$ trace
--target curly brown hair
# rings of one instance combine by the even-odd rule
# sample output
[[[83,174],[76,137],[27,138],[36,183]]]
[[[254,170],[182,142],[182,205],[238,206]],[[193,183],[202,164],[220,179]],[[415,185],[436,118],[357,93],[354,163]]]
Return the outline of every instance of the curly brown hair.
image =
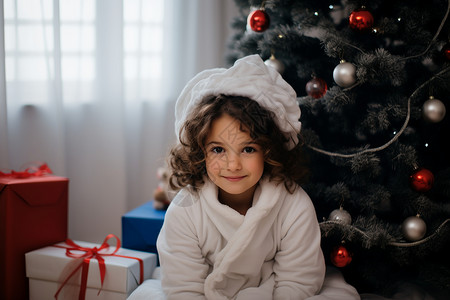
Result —
[[[303,141],[299,135],[300,142],[291,150],[287,150],[285,146],[287,139],[275,123],[274,113],[262,107],[255,101],[247,97],[220,95],[215,97],[204,99],[187,119],[181,128],[179,134],[180,142],[170,150],[169,165],[172,171],[170,178],[170,185],[172,189],[177,190],[190,184],[196,190],[203,185],[206,173],[205,152],[205,144],[212,122],[224,114],[227,114],[240,122],[240,127],[249,130],[250,135],[263,150],[265,163],[263,176],[269,176],[269,180],[279,183],[284,182],[285,186],[289,192],[293,192],[296,184],[302,183],[309,173],[305,165],[305,156],[302,150]]]

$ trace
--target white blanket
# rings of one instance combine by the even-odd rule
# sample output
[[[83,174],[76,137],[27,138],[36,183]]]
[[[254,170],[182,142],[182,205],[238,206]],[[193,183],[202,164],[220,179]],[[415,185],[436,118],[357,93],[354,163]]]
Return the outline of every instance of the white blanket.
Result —
[[[347,300],[360,299],[357,292],[354,287],[346,283],[341,273],[333,267],[328,267],[326,273],[325,280],[320,293],[307,299],[308,300]],[[165,300],[167,299],[162,289],[159,274],[152,279],[147,280],[134,291],[127,300]],[[373,294],[372,294],[365,294],[364,300],[390,300]],[[392,300],[434,300],[431,298],[411,298],[406,297],[402,298],[392,298]]]

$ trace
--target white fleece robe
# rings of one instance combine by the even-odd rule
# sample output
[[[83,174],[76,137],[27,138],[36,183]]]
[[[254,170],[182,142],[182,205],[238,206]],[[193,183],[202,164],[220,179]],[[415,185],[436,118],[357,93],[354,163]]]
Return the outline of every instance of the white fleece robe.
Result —
[[[206,180],[205,185],[196,193],[187,188],[180,191],[169,207],[157,243],[158,251],[161,264],[162,286],[168,299],[259,299],[305,299],[318,293],[322,285],[325,274],[325,265],[320,245],[321,235],[314,207],[309,197],[300,186],[290,195],[282,184],[277,185],[262,178],[256,190],[252,206],[244,216],[218,201],[218,189],[211,181]]]

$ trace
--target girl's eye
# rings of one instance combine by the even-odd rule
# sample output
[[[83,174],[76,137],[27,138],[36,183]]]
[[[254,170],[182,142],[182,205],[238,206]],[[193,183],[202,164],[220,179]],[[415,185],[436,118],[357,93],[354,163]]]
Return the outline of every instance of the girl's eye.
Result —
[[[245,147],[243,150],[244,153],[252,153],[256,151],[257,150],[253,147]]]
[[[212,149],[210,151],[216,154],[220,154],[224,152],[224,149],[221,147],[217,146],[217,147],[210,148]]]

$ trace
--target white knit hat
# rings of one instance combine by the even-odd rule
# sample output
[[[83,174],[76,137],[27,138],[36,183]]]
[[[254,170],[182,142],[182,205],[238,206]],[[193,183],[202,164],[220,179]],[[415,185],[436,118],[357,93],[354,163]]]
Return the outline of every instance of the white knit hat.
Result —
[[[231,96],[240,96],[247,97],[257,102],[266,109],[274,112],[276,124],[289,140],[286,146],[290,151],[298,142],[298,134],[301,128],[301,123],[299,120],[301,112],[296,100],[296,94],[292,87],[288,84],[274,68],[266,65],[259,55],[250,55],[236,61],[230,69],[219,68],[202,71],[186,84],[177,101],[175,109],[175,130],[178,139],[180,130],[187,118],[198,104],[204,99],[213,97],[221,94]]]

